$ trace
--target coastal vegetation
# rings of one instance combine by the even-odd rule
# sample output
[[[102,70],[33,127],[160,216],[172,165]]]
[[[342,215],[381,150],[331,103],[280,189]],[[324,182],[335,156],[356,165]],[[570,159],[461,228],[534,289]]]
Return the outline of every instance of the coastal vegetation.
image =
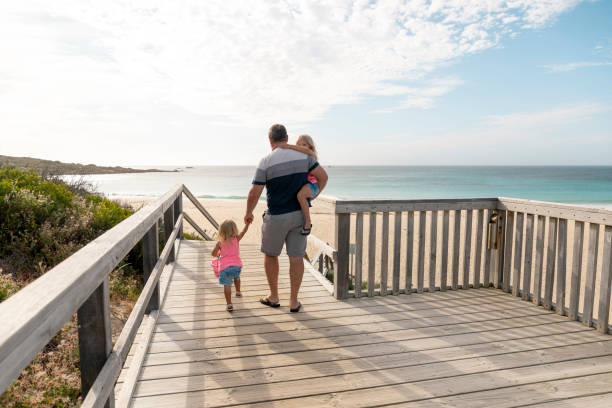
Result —
[[[163,172],[168,172],[167,170],[149,169],[138,169],[115,166],[111,167],[105,166],[99,166],[92,164],[66,163],[58,161],[46,160],[27,157],[16,157],[0,155],[0,166],[11,167],[24,170],[32,170],[36,173],[43,176],[52,175],[80,175],[103,174],[130,173]]]
[[[134,211],[93,193],[88,185],[82,182],[67,184],[56,178],[41,177],[33,170],[24,170],[3,166],[0,170],[0,261],[0,302],[4,301],[95,238],[131,215]],[[76,316],[74,316],[39,354],[7,391],[0,396],[0,407],[68,407],[78,405],[80,396],[80,382],[78,340]],[[136,246],[111,274],[110,280],[113,339],[118,336],[143,286],[142,269],[142,251],[140,246]]]

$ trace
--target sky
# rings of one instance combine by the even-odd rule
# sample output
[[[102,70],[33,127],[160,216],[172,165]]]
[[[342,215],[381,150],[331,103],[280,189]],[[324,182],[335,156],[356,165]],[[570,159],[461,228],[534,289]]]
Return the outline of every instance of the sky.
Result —
[[[293,142],[298,134],[309,133],[317,144],[321,163],[336,165],[612,165],[612,2],[607,0],[508,0],[264,1],[58,0],[52,1],[8,0],[0,2],[0,154],[104,165],[253,165],[270,150],[266,132],[273,123],[285,124]]]

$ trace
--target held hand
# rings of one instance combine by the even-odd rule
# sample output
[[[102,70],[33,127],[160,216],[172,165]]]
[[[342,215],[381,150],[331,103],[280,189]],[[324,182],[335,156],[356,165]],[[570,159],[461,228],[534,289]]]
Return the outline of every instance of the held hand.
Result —
[[[252,213],[247,213],[244,218],[244,221],[245,225],[248,225],[252,223],[254,219],[254,217]]]

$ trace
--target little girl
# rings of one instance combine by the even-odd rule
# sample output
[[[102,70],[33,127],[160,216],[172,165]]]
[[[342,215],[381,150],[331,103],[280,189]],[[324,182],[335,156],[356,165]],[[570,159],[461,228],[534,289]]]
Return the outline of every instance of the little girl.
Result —
[[[240,255],[239,242],[243,237],[249,228],[249,224],[246,224],[241,232],[239,232],[236,223],[231,220],[226,220],[221,223],[218,232],[218,240],[212,252],[212,256],[219,257],[218,268],[219,273],[218,276],[220,284],[224,286],[224,293],[227,305],[227,311],[233,311],[233,306],[231,302],[231,290],[232,280],[236,287],[236,296],[241,298],[240,285],[240,276],[242,265]]]
[[[309,173],[307,179],[308,182],[301,188],[297,195],[297,198],[304,216],[305,222],[301,232],[302,235],[309,235],[312,228],[309,206],[309,200],[316,198],[319,192],[319,185],[318,180],[316,177]],[[303,134],[298,137],[295,145],[286,144],[279,147],[295,150],[312,156],[318,161],[316,148],[313,140],[310,135]]]

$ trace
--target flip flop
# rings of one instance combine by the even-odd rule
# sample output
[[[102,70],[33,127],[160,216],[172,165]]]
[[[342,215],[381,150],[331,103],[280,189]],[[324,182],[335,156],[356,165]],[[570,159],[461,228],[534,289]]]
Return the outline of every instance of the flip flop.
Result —
[[[295,313],[299,312],[302,306],[302,304],[300,303],[297,304],[299,305],[295,308],[290,309],[290,312]]]
[[[309,228],[306,228],[304,225],[301,231],[301,235],[307,236],[311,233],[312,225],[312,223]]]
[[[229,312],[233,312],[234,308],[233,310],[233,306],[232,304],[228,304],[226,307],[226,310]]]
[[[267,306],[274,308],[276,308],[280,307],[280,303],[274,303],[267,298],[260,298],[260,303]]]
[[[236,291],[236,292],[235,296],[238,297],[242,297],[242,295],[241,291]]]

